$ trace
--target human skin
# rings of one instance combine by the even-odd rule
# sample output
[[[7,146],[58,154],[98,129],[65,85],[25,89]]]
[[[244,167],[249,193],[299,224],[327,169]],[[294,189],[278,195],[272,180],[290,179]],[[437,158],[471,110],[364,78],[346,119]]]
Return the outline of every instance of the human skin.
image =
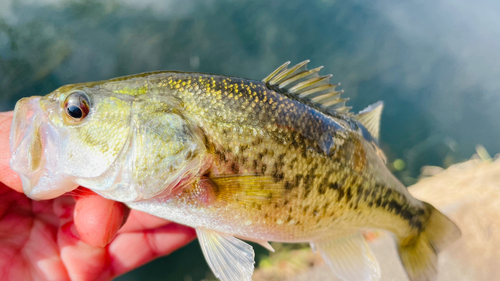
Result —
[[[22,194],[22,185],[18,174],[11,170],[9,164],[10,157],[9,138],[13,112],[0,113],[0,280],[109,280],[144,264],[158,257],[166,255],[185,245],[195,238],[195,230],[141,212],[128,209],[124,204],[103,198],[84,188],[80,188],[69,195],[65,195],[52,200],[34,201]]]

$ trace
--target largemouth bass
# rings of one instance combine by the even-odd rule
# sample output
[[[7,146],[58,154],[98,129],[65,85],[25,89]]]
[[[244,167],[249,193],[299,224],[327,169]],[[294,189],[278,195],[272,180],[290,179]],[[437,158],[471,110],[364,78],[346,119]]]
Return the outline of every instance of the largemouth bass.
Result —
[[[380,229],[392,232],[397,243],[402,263],[410,280],[433,280],[437,273],[437,254],[449,243],[460,237],[460,231],[449,219],[430,205],[414,198],[386,167],[383,153],[378,145],[379,126],[383,105],[380,101],[357,114],[350,113],[335,86],[329,83],[330,75],[319,76],[319,68],[308,70],[306,61],[290,68],[286,62],[262,81],[198,73],[172,72],[153,72],[103,81],[64,86],[43,97],[33,97],[20,100],[16,106],[11,136],[12,168],[21,175],[25,194],[34,199],[47,199],[57,197],[82,185],[109,199],[124,202],[131,208],[195,228],[205,257],[216,277],[224,281],[251,280],[254,266],[254,249],[240,239],[256,242],[270,249],[269,241],[290,242],[308,242],[319,252],[336,275],[344,280],[378,280],[381,274],[377,263],[362,235],[362,231]]]

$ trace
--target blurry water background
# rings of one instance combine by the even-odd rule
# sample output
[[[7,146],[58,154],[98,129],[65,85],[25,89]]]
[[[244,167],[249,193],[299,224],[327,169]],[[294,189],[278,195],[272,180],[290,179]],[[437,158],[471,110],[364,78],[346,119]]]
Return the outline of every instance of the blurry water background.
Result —
[[[86,0],[0,0],[0,111],[11,110],[18,99],[33,95],[44,95],[65,84],[107,79],[119,76],[157,70],[197,71],[256,79],[261,79],[285,61],[299,62],[310,58],[310,67],[324,65],[323,74],[333,73],[333,82],[341,82],[354,110],[359,111],[369,104],[382,99],[386,104],[381,126],[381,145],[388,156],[391,169],[406,184],[414,184],[423,164],[445,167],[468,158],[472,155],[477,144],[483,144],[491,154],[500,153],[500,2],[493,0],[433,0],[409,1],[387,0],[373,1],[295,0],[251,1],[225,0],[118,0],[108,1]],[[201,280],[209,271],[197,242],[116,280]],[[257,247],[257,259],[267,252]]]

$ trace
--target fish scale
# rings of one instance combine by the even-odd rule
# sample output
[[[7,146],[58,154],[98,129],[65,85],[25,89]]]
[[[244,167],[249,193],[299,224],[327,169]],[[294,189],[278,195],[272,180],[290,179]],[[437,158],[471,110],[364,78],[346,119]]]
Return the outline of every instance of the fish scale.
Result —
[[[283,221],[282,228],[288,228],[286,223],[293,219],[305,233],[300,233],[295,227],[291,227],[292,234],[279,230],[274,240],[291,241],[317,235],[323,231],[327,221],[333,226],[339,223],[334,217],[327,214],[351,212],[347,217],[359,215],[358,208],[363,208],[366,204],[353,202],[359,186],[366,190],[373,190],[374,186],[361,182],[368,182],[364,178],[376,178],[377,174],[354,177],[353,171],[363,172],[359,162],[366,161],[359,151],[363,149],[357,140],[358,148],[349,148],[350,142],[344,140],[337,148],[339,155],[327,156],[321,149],[317,136],[322,132],[339,128],[339,124],[306,105],[297,101],[285,99],[266,87],[263,82],[209,75],[192,76],[184,74],[177,74],[164,80],[160,85],[168,85],[168,93],[173,90],[173,94],[186,103],[198,106],[189,107],[191,115],[200,120],[201,127],[206,131],[208,146],[221,147],[213,152],[221,161],[217,165],[225,168],[224,174],[258,174],[270,176],[278,183],[282,183],[285,189],[298,189],[294,192],[284,192],[283,201],[303,209],[308,206],[309,211],[305,217],[299,211],[289,212],[277,212],[272,210],[286,207],[272,202],[271,217],[267,208],[253,211],[261,214],[253,220],[268,225]],[[317,198],[324,197],[340,210],[327,212],[314,211],[324,209],[327,205]],[[282,119],[293,122],[293,127],[275,126]],[[389,187],[378,184],[374,196],[382,193]],[[349,128],[343,126],[344,133],[352,139],[359,138],[355,133],[346,132]],[[232,113],[239,108],[245,109],[237,120]],[[359,221],[360,226],[374,227],[367,221]],[[194,89],[198,89],[195,96],[186,85],[190,85]],[[253,147],[242,151],[239,149],[243,144]],[[321,191],[330,186],[331,192],[321,194]],[[352,150],[354,159],[362,161],[348,161]],[[374,207],[382,207],[387,204],[380,203]],[[344,169],[345,174],[332,166]],[[387,198],[384,202],[392,202],[393,198]],[[263,119],[255,118],[262,115],[267,117]],[[217,96],[215,104],[211,97]],[[240,126],[249,126],[247,131]],[[235,205],[234,212],[240,207]],[[250,126],[259,126],[258,130]],[[340,209],[344,204],[347,209]],[[272,150],[272,156],[268,154]],[[373,198],[367,197],[367,201]]]

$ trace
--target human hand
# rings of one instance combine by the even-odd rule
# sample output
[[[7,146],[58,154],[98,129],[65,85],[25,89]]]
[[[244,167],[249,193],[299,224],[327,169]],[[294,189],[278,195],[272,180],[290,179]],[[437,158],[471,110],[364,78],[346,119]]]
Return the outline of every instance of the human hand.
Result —
[[[194,230],[138,211],[130,211],[124,204],[103,198],[88,190],[80,188],[68,195],[45,201],[34,201],[23,195],[21,182],[17,174],[9,168],[10,155],[9,140],[12,112],[0,114],[0,280],[107,280],[131,270],[160,256],[166,255],[190,242],[195,236]]]

